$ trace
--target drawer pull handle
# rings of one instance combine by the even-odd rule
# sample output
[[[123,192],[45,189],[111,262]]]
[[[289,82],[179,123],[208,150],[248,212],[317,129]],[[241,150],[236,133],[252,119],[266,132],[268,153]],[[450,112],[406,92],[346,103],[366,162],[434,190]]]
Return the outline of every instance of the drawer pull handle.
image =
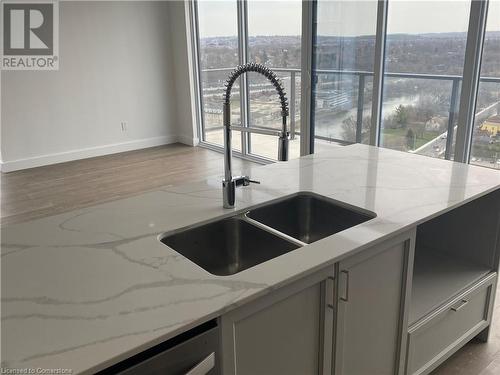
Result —
[[[215,352],[213,352],[203,360],[185,374],[188,375],[204,375],[208,374],[210,370],[212,370],[215,366]]]
[[[334,303],[335,299],[335,291],[334,293],[335,285],[335,279],[333,276],[329,276],[327,279],[327,285],[330,284],[331,284],[332,295],[331,296],[331,302],[329,302],[327,303],[327,307],[333,310],[335,309]]]
[[[453,307],[451,309],[452,311],[457,312],[461,309],[468,304],[468,300],[464,299],[462,299],[459,306]]]
[[[341,270],[341,275],[344,275],[345,282],[344,284],[345,286],[343,296],[340,297],[340,300],[347,302],[349,301],[349,271],[345,270]]]

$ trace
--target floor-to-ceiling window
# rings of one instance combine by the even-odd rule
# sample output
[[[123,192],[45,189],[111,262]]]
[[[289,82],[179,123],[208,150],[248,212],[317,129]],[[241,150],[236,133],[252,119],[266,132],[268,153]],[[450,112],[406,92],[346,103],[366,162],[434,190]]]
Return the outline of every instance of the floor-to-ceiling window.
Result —
[[[249,62],[253,62],[263,64],[273,69],[281,79],[286,91],[290,107],[288,125],[291,130],[290,158],[299,157],[300,147],[300,83],[302,2],[298,0],[276,1],[199,0],[194,2],[194,12],[198,49],[201,117],[200,133],[202,141],[211,146],[222,146],[223,141],[222,124],[222,96],[225,81],[232,70],[238,65]],[[256,126],[277,129],[281,129],[281,115],[278,96],[274,87],[269,81],[257,73],[248,73],[245,79],[240,78],[239,83],[233,87],[231,98],[232,124],[248,127]],[[278,137],[269,135],[233,132],[233,148],[246,156],[264,160],[276,160],[278,153]],[[242,94],[239,84],[245,89]]]
[[[199,51],[202,119],[201,137],[207,144],[220,146],[222,142],[221,94],[226,76],[235,65],[251,61],[264,64],[275,70],[283,81],[290,103],[291,117],[288,122],[292,129],[291,157],[299,156],[299,141],[302,153],[317,152],[333,143],[340,144],[360,142],[433,157],[460,160],[487,167],[500,168],[500,0],[465,0],[433,1],[409,0],[333,0],[295,1],[225,0],[221,1],[199,0],[194,2]],[[232,115],[234,124],[277,128],[281,125],[278,101],[271,85],[256,74],[249,74],[239,87],[233,88]],[[277,141],[273,136],[236,133],[233,137],[235,146],[244,156],[276,159]],[[484,40],[473,35],[485,25],[486,29]],[[481,67],[479,81],[471,68],[471,63]],[[489,8],[488,19],[477,16],[480,9]],[[481,53],[472,53],[476,46],[484,46]],[[468,109],[460,102],[476,104]]]
[[[476,106],[476,110],[472,141],[472,149],[470,162],[477,165],[500,169],[500,1],[490,1],[488,14],[481,66],[481,71]]]
[[[383,98],[381,122],[380,145],[389,148],[443,158],[453,155],[454,136],[457,119],[456,113],[459,100],[465,56],[470,7],[470,1],[389,1],[388,7],[383,89]]]
[[[300,77],[301,55],[301,22],[302,6],[301,1],[273,1],[247,0],[248,28],[248,60],[266,65],[274,70],[281,79],[288,97],[290,109],[290,115],[288,122],[291,129],[290,154],[291,158],[300,156],[299,138],[295,133],[300,131]],[[250,73],[248,77],[249,93],[249,126],[260,126],[281,129],[281,111],[276,98],[276,91],[267,79],[256,73]],[[275,160],[277,156],[277,141],[275,136],[256,134],[249,134],[249,152],[257,156],[263,156]]]
[[[199,1],[197,10],[198,30],[198,51],[200,86],[202,92],[201,99],[202,128],[201,135],[202,140],[213,144],[222,146],[223,139],[222,124],[222,94],[224,83],[231,68],[239,64],[239,50],[237,16],[237,5],[235,1]],[[231,112],[233,122],[238,123],[241,117],[239,87],[238,81],[233,89]],[[241,151],[241,135],[236,131],[233,135],[233,146],[235,150]],[[220,22],[222,16],[225,22]]]
[[[373,1],[341,1],[315,0],[313,44],[313,97],[311,127],[316,139],[321,138],[351,142],[368,142],[378,146],[440,158],[454,160],[457,131],[466,128],[469,123],[459,124],[460,113],[467,109],[460,106],[461,96],[476,100],[473,131],[460,139],[460,150],[467,150],[467,144],[471,143],[470,163],[500,169],[500,2],[496,0],[405,1],[401,0]],[[488,5],[489,9],[482,56],[472,53],[483,39],[467,38],[482,28],[483,19],[469,17],[473,9],[479,9],[479,4]],[[473,69],[464,74],[466,64],[482,63],[477,99],[475,97]],[[462,87],[466,77],[472,84]],[[374,90],[374,79],[381,90]],[[369,117],[374,113],[378,114],[376,120]]]
[[[373,80],[374,51],[377,17],[377,1],[342,1],[318,0],[314,17],[315,32],[313,36],[313,82],[312,121],[314,125],[314,132],[316,148],[325,140],[368,143],[370,130]]]

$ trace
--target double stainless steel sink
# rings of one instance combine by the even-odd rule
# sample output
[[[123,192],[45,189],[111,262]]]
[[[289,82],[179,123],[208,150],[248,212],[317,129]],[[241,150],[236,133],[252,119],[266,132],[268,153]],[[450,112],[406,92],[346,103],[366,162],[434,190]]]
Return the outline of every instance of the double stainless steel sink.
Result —
[[[362,223],[376,217],[376,214],[311,192],[301,192],[237,213],[231,217],[166,233],[160,237],[160,241],[212,274],[220,276],[225,276],[234,274],[289,252],[303,246]]]

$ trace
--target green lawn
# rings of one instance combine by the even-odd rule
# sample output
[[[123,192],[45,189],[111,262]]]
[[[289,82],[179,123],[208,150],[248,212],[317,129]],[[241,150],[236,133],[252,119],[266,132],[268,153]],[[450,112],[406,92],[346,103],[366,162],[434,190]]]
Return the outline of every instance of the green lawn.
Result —
[[[407,143],[406,135],[409,128],[404,128],[390,129],[386,128],[382,130],[381,139],[384,146],[396,149],[403,150],[408,150]],[[415,150],[435,138],[441,134],[440,132],[436,131],[425,131],[420,138],[421,133],[417,135],[415,142]],[[412,129],[416,129],[413,126]]]

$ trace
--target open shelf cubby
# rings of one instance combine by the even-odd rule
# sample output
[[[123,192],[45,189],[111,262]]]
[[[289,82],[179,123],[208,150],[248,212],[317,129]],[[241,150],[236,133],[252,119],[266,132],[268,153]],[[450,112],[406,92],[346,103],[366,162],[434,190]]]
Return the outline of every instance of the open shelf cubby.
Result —
[[[500,217],[500,191],[497,190],[419,225],[417,229],[409,318],[409,325],[414,324],[447,302],[491,273],[497,271],[500,248],[499,237]]]
[[[491,272],[492,268],[464,261],[459,258],[453,257],[431,249],[420,248],[416,253],[415,257],[413,278],[412,297],[410,308],[409,319],[411,325],[428,314],[455,295],[480,280]]]

